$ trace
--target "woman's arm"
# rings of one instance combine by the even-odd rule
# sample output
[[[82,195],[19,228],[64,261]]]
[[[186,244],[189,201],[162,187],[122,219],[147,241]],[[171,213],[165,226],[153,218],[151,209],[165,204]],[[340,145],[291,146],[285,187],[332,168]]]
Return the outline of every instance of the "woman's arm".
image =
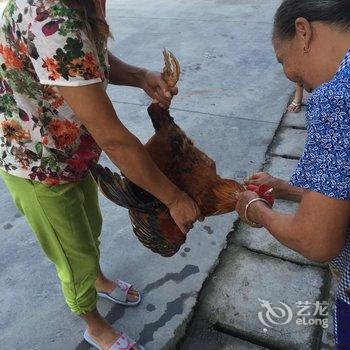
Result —
[[[130,65],[124,62],[115,56],[110,52],[108,52],[108,57],[110,68],[109,83],[116,85],[120,85],[127,86],[137,87],[141,88],[142,82],[146,73],[146,69]]]
[[[251,205],[248,211],[248,219],[259,224],[264,227],[278,240],[284,245],[293,250],[298,252],[310,260],[320,262],[328,262],[339,254],[344,245],[350,217],[350,202],[336,199],[314,192],[305,190],[298,210],[294,215],[290,214],[281,214],[272,210],[262,202],[256,202]],[[244,218],[245,205],[252,199],[258,197],[254,192],[246,191],[240,195],[236,209],[243,220]]]
[[[60,92],[71,107],[80,121],[84,124],[99,145],[107,154],[112,161],[130,180],[156,197],[168,207],[175,221],[184,233],[188,232],[188,229],[193,227],[193,222],[197,220],[200,214],[197,205],[183,192],[178,189],[159,169],[153,161],[141,143],[121,122],[118,118],[112,104],[107,95],[101,83],[99,83],[77,87],[59,87]]]
[[[163,108],[168,108],[171,102],[172,97],[178,93],[177,87],[170,89],[162,78],[160,73],[130,65],[124,62],[109,52],[108,56],[110,67],[109,83],[116,85],[119,85],[137,87],[143,89],[151,98],[158,100]]]
[[[268,186],[273,189],[273,195],[278,199],[283,199],[291,201],[300,202],[302,198],[303,193],[303,189],[290,185],[287,181],[274,177],[267,173],[263,172],[257,172],[259,173],[254,173],[248,177],[245,181],[246,184],[253,184],[259,186],[264,184]]]
[[[273,194],[275,195],[275,198],[287,200],[297,202],[301,202],[304,190],[301,188],[296,187],[292,186],[289,182],[281,179],[276,179],[276,184],[274,188]]]

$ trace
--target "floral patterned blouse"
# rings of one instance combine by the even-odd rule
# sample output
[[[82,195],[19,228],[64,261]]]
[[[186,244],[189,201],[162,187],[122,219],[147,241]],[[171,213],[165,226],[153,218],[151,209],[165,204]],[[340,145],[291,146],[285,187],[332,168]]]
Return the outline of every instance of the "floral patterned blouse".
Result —
[[[329,81],[318,87],[309,98],[306,118],[307,126],[307,138],[304,152],[291,179],[291,184],[295,186],[305,188],[339,200],[350,200],[350,49],[343,60],[336,75]],[[330,266],[334,275],[339,283],[337,297],[346,303],[350,305],[350,226],[349,226],[346,243],[340,255],[330,262]]]
[[[101,82],[107,87],[108,73],[108,57],[106,43],[102,40],[92,40],[87,27],[75,11],[66,6],[62,0],[8,0],[0,25],[0,168],[16,176],[42,182],[51,185],[77,181],[87,174],[89,162],[99,159],[100,151],[93,138],[77,118],[58,90],[57,86],[79,86]]]

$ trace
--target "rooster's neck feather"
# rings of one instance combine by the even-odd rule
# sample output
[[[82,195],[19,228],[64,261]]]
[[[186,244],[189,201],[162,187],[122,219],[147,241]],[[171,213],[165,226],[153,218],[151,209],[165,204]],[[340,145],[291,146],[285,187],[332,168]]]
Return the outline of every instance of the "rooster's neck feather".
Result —
[[[169,110],[165,110],[160,107],[158,103],[152,103],[148,108],[148,113],[151,119],[154,129],[157,131],[164,127],[168,127],[170,125],[175,125],[174,119],[170,116]]]

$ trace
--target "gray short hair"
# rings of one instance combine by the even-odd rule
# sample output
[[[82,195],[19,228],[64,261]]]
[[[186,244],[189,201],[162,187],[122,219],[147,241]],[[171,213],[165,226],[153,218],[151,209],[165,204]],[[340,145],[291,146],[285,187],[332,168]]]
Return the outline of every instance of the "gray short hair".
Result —
[[[325,22],[331,25],[334,25],[345,31],[350,30],[350,0],[284,0],[276,12],[274,21],[273,38],[290,39],[294,37],[295,33],[295,22],[297,18],[302,17],[311,22],[314,21],[318,21]]]

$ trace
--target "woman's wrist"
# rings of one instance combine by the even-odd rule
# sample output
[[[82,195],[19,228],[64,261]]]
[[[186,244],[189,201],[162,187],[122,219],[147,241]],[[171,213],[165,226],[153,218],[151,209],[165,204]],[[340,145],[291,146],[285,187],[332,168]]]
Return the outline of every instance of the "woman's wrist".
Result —
[[[281,199],[283,199],[293,201],[301,201],[303,190],[299,188],[293,186],[287,181],[283,180],[279,180],[280,182],[277,187],[277,188],[274,192],[276,198]]]
[[[276,178],[273,187],[273,194],[276,199],[285,199],[289,196],[291,191],[293,187],[289,184],[289,182],[282,179],[280,179]]]
[[[148,70],[144,68],[138,67],[135,76],[135,82],[134,86],[143,89],[144,87],[144,85],[146,80],[146,76],[148,72]]]
[[[249,207],[247,211],[247,219],[249,219],[249,221],[253,222],[256,224],[262,226],[260,227],[265,227],[265,220],[264,215],[266,212],[271,210],[271,208],[268,204],[261,200],[252,203]]]
[[[246,204],[244,212],[244,218],[247,223],[251,226],[256,227],[262,227],[258,223],[254,221],[249,218],[249,210],[253,204],[258,202],[262,202],[266,204],[270,207],[271,207],[271,205],[266,199],[259,197],[257,197],[252,199]]]
[[[159,198],[159,199],[166,207],[170,208],[173,204],[177,202],[182,195],[182,191],[175,185],[172,182],[168,187],[163,193],[162,198]]]
[[[289,185],[287,181],[280,179],[278,179],[277,184],[278,185],[274,187],[274,194],[277,199],[282,199],[286,196],[288,195],[289,189]]]

